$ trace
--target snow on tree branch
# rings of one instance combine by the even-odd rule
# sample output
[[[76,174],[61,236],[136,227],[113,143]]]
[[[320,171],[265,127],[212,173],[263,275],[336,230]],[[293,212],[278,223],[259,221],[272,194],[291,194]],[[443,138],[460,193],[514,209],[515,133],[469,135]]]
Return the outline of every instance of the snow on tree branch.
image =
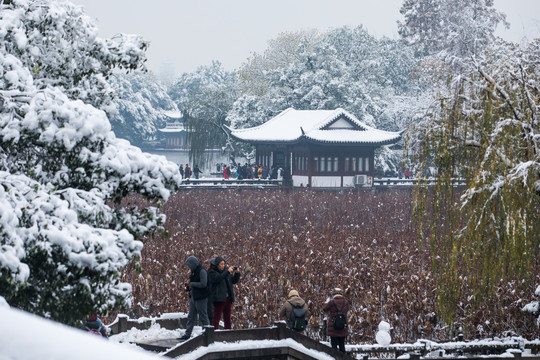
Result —
[[[122,268],[140,257],[142,246],[141,237],[163,226],[166,217],[158,211],[159,202],[150,202],[147,207],[114,208],[113,202],[119,202],[131,193],[139,193],[152,200],[166,200],[180,181],[176,165],[161,157],[143,153],[125,141],[115,137],[106,113],[98,108],[108,109],[111,103],[112,87],[107,80],[113,68],[133,70],[141,66],[144,59],[145,42],[137,36],[119,36],[109,40],[96,38],[97,29],[80,8],[68,2],[51,0],[29,1],[19,0],[3,6],[0,14],[0,155],[0,293],[14,306],[73,325],[91,312],[102,312],[129,306],[131,299],[131,285],[119,281]]]

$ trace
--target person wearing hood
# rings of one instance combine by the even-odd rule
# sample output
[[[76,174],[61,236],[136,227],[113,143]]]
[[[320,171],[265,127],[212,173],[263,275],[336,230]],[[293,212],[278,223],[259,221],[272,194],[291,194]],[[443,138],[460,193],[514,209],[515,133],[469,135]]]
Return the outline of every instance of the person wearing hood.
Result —
[[[189,256],[185,263],[191,269],[190,279],[189,283],[185,284],[187,289],[189,287],[190,295],[190,302],[186,330],[184,335],[178,340],[186,340],[190,338],[198,315],[199,319],[203,325],[203,326],[210,325],[210,323],[207,312],[207,304],[210,291],[208,285],[208,277],[207,272],[195,256]]]
[[[342,352],[345,352],[345,339],[348,334],[348,328],[346,320],[350,305],[343,295],[343,292],[341,288],[335,288],[332,292],[332,297],[328,298],[323,306],[323,311],[328,314],[327,317],[327,336],[329,336],[331,340],[331,344],[332,348],[337,349]],[[335,320],[338,314],[343,314],[345,318],[345,322],[341,324],[337,330]]]
[[[289,291],[288,298],[282,306],[279,313],[279,318],[286,320],[289,328],[292,328],[290,323],[291,319],[291,314],[293,311],[293,307],[302,307],[304,310],[306,323],[311,315],[308,305],[299,295],[298,291],[293,289]]]
[[[212,324],[216,330],[219,328],[219,322],[223,313],[224,329],[232,329],[231,313],[232,305],[235,299],[234,293],[232,285],[238,283],[240,276],[240,272],[237,267],[229,266],[226,270],[225,265],[225,261],[223,257],[217,256],[214,261],[215,266],[209,273],[210,282],[212,291],[213,305],[213,315]]]

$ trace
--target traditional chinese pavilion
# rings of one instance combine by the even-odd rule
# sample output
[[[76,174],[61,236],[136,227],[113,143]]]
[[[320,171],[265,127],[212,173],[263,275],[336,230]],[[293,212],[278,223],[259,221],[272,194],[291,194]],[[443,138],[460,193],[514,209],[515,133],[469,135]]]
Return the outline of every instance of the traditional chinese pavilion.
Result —
[[[166,119],[166,127],[158,130],[162,135],[164,142],[165,148],[170,149],[189,149],[190,145],[187,141],[187,133],[183,123],[182,114],[178,111],[166,111],[162,113]]]
[[[282,167],[291,175],[294,186],[329,187],[350,187],[372,183],[374,172],[374,152],[378,147],[395,143],[401,139],[401,133],[378,130],[363,123],[353,115],[340,108],[333,110],[297,110],[289,108],[260,126],[243,129],[231,129],[231,135],[238,140],[252,144],[256,147],[256,162],[261,165]]]

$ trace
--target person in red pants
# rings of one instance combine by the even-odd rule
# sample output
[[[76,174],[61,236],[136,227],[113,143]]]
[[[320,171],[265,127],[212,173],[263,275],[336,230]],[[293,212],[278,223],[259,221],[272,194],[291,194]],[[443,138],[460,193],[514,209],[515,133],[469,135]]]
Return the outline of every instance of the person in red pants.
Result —
[[[232,304],[235,300],[233,288],[233,284],[239,283],[240,273],[238,267],[229,266],[226,270],[225,261],[222,257],[219,256],[214,259],[215,267],[209,272],[209,276],[213,302],[213,315],[212,324],[216,330],[218,329],[221,318],[223,315],[224,329],[232,329],[231,314]]]

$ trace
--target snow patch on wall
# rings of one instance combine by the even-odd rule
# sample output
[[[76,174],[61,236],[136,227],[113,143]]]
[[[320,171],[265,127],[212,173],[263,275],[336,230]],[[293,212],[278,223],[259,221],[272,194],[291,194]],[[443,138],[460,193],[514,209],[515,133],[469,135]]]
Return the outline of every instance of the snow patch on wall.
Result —
[[[341,176],[313,176],[312,179],[312,187],[341,187]]]
[[[309,177],[307,176],[292,175],[293,181],[293,186],[298,187],[304,186],[305,188],[309,183]]]

